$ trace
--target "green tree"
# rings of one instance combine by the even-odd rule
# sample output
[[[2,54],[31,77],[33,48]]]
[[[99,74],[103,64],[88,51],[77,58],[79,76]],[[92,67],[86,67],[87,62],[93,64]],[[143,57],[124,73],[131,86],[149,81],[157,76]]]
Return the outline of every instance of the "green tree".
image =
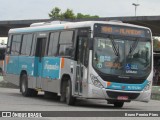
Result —
[[[63,14],[63,18],[68,19],[75,19],[76,17],[74,13],[73,14],[73,10],[69,9],[67,9]]]
[[[48,14],[51,19],[61,19],[59,20],[66,19],[75,19],[90,18],[99,18],[99,16],[95,15],[94,16],[87,14],[77,13],[77,15],[74,15],[76,14],[72,11],[74,10],[68,9],[63,13],[62,13],[60,8],[56,7],[54,8],[53,8],[51,12]]]
[[[85,16],[81,13],[77,13],[77,19],[85,18],[83,17]]]
[[[56,7],[54,8],[53,8],[51,12],[48,14],[50,18],[55,19],[61,19],[62,18],[62,14],[60,13],[61,11],[61,9],[57,7]]]
[[[77,13],[77,18],[76,16],[77,19],[88,18],[98,18],[100,17],[96,15],[92,16],[88,14]]]

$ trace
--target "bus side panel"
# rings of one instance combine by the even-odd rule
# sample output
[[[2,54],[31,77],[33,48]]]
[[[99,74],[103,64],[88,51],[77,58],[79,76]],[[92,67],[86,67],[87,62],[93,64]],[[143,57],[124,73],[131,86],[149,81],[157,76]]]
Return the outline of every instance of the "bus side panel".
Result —
[[[31,57],[27,56],[22,56],[20,57],[19,58],[19,67],[18,72],[19,70],[19,75],[20,75],[22,70],[26,71],[28,76],[28,87],[31,88],[35,88],[36,86],[36,72],[37,72],[35,68],[36,68],[35,61],[35,57],[29,56]]]
[[[75,90],[76,78],[76,72],[77,62],[73,60],[65,58],[62,58],[65,60],[61,60],[61,79],[63,75],[66,74],[70,76],[72,84],[72,95],[77,94],[76,92],[75,94]]]
[[[60,78],[59,73],[60,75],[60,58],[56,57],[44,57],[43,60],[43,69],[42,76],[43,78],[58,79]]]
[[[8,56],[7,59],[8,63],[7,61],[5,68],[6,67],[5,73],[6,71],[6,76],[4,76],[4,78],[5,80],[18,86],[19,86],[19,73],[18,69],[19,57],[17,56]]]
[[[17,56],[10,56],[9,59],[9,61],[7,65],[7,71],[6,69],[7,74],[11,74],[18,75],[19,73],[18,69],[19,57]]]
[[[57,93],[59,92],[60,88],[59,89],[60,83],[60,64],[61,58],[57,57],[45,57],[42,59],[43,63],[42,78],[42,88],[43,90]]]

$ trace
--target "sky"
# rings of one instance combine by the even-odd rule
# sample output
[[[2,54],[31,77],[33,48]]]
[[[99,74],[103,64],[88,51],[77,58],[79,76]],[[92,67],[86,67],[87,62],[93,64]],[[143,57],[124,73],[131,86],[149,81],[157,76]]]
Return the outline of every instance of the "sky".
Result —
[[[64,12],[67,8],[72,9],[74,13],[80,13],[93,15],[97,15],[101,17],[109,17],[128,16],[134,16],[135,14],[135,7],[131,4],[134,3],[139,3],[140,5],[137,9],[137,16],[155,16],[160,15],[160,9],[159,4],[160,6],[160,0],[0,0],[0,21],[7,20],[20,20],[39,19],[47,19],[49,18],[48,14],[54,7],[58,7]]]

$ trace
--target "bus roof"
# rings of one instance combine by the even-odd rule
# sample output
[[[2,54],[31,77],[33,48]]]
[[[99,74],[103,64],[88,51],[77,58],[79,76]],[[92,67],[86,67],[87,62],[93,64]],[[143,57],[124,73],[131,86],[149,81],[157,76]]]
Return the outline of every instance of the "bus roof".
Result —
[[[9,34],[16,33],[23,33],[38,32],[50,31],[54,30],[58,30],[71,29],[76,28],[91,27],[96,23],[106,24],[115,25],[126,26],[131,27],[135,27],[140,28],[149,29],[149,28],[141,26],[131,24],[119,22],[111,21],[85,21],[81,22],[69,22],[57,24],[50,24],[38,25],[40,26],[36,25],[35,26],[33,25],[32,27],[32,25],[29,27],[19,28],[11,29],[9,30]]]

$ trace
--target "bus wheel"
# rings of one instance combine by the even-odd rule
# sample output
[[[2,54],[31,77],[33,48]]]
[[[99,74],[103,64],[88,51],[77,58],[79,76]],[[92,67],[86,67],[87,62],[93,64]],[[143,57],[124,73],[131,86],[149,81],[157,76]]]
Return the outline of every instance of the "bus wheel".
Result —
[[[72,96],[72,90],[71,81],[69,80],[67,81],[66,92],[66,103],[69,105],[74,105],[75,103],[75,99],[76,101],[75,97]]]
[[[121,108],[123,107],[124,103],[125,102],[114,102],[114,107]]]
[[[28,78],[26,74],[23,74],[21,78],[20,87],[20,91],[21,91],[23,96],[27,97],[32,96],[36,96],[38,92],[36,90],[28,88]]]

